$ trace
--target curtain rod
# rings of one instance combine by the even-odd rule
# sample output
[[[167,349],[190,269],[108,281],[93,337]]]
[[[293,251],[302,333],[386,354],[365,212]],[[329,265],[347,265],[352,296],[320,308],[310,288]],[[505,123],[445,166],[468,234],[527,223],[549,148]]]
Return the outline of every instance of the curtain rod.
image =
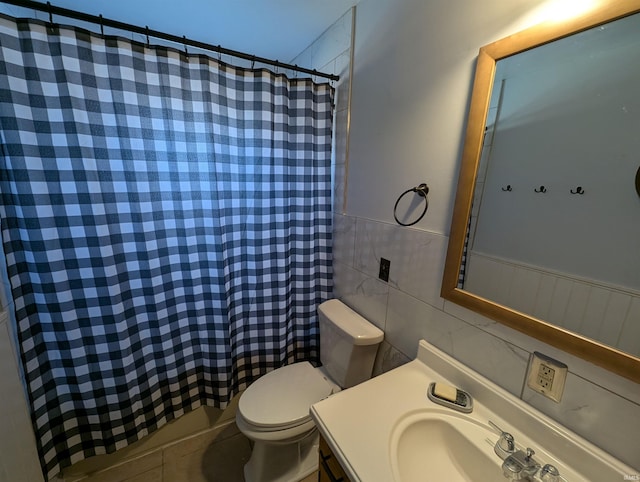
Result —
[[[269,65],[288,70],[300,72],[335,81],[340,80],[338,75],[320,72],[314,69],[309,69],[258,56],[248,54],[195,40],[170,34],[163,32],[122,22],[105,18],[101,15],[97,16],[70,9],[54,6],[49,1],[45,4],[31,0],[0,0],[4,3],[49,13],[50,22],[53,23],[52,16],[56,15],[97,24],[103,27],[109,27],[127,31],[165,40],[186,46],[190,46],[242,59]]]

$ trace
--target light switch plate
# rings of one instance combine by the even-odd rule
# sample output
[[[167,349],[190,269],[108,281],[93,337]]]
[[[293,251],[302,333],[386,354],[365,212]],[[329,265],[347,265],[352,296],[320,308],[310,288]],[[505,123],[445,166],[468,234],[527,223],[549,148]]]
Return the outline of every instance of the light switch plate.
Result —
[[[527,384],[529,388],[557,402],[561,401],[568,370],[568,366],[560,362],[538,352],[534,352],[530,362]]]
[[[390,268],[390,260],[384,259],[386,258],[381,258],[380,260],[379,277],[382,281],[388,282],[389,278]]]

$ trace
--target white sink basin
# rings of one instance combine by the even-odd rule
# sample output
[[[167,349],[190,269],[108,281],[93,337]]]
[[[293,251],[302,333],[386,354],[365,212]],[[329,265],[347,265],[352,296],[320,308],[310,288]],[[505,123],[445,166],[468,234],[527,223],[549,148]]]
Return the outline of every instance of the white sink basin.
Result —
[[[446,411],[437,410],[420,411],[403,416],[391,433],[390,450],[390,461],[394,480],[405,482],[424,482],[425,480],[470,481],[484,482],[502,479],[501,460],[493,452],[493,441],[495,434],[488,426],[484,426],[465,415],[458,415],[450,410]]]
[[[517,450],[535,449],[534,459],[541,465],[553,464],[567,482],[595,482],[620,480],[636,471],[533,408],[428,343],[421,340],[416,360],[366,382],[333,395],[311,406],[311,416],[352,482],[381,482],[448,481],[499,482],[506,481],[502,469],[503,460],[495,454],[494,447],[499,438],[498,431],[490,428],[489,420],[514,436]],[[427,396],[427,389],[432,382],[443,382],[462,388],[474,398],[473,413],[461,413],[434,403]]]

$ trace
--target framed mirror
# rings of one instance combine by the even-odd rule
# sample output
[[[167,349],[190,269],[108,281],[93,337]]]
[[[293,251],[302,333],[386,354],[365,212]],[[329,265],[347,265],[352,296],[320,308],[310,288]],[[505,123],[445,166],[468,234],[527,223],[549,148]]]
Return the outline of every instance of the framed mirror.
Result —
[[[636,172],[640,173],[640,0],[617,0],[570,20],[542,24],[480,48],[478,58],[441,292],[442,297],[634,381],[640,383],[640,197],[636,191]]]

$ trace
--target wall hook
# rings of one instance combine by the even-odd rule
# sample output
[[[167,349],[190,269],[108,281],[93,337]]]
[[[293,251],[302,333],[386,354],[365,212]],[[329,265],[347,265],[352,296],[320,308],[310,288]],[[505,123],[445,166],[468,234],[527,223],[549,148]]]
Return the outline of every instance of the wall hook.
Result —
[[[574,190],[570,190],[570,193],[573,194],[579,194],[581,195],[585,193],[585,192],[581,186],[578,186],[574,192]]]
[[[533,190],[537,193],[546,193],[547,191],[547,189],[543,186],[545,185],[541,185],[539,189],[535,189]]]
[[[512,189],[511,185],[507,185],[505,189],[503,186],[502,191],[508,192],[511,192],[512,190]]]

